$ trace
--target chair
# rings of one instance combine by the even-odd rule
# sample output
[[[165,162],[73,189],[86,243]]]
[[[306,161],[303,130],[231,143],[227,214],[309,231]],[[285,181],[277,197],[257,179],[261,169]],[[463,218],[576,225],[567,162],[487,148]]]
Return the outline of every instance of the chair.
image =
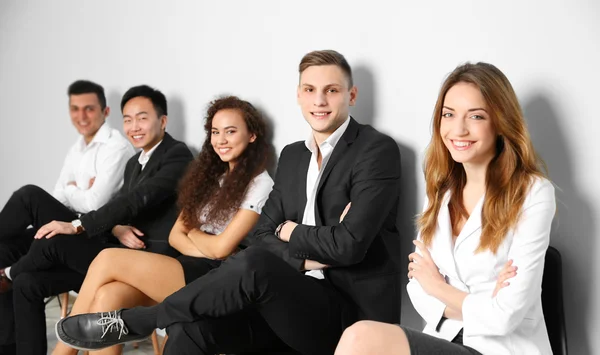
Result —
[[[546,252],[545,263],[542,285],[542,306],[547,329],[550,340],[552,350],[554,355],[567,355],[567,343],[565,321],[563,295],[562,270],[562,263],[561,256],[557,249],[550,246]]]
[[[59,294],[59,301],[61,308],[61,319],[66,317],[68,314],[69,292]],[[162,355],[164,347],[164,343],[162,347],[159,345],[157,333],[158,332],[154,331],[151,336],[152,346],[153,344],[153,350],[155,355]],[[134,349],[138,349],[139,345],[136,341],[131,345],[133,345]],[[87,351],[83,353],[86,355],[89,353]],[[164,341],[166,342],[166,337]]]

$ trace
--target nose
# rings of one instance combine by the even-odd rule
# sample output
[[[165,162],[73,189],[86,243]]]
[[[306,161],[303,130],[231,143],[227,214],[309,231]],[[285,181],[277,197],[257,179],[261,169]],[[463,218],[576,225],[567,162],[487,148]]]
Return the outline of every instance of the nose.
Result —
[[[453,128],[453,133],[458,136],[463,136],[468,134],[468,130],[467,119],[465,118],[459,118],[461,119],[456,119]]]
[[[133,119],[132,121],[132,125],[131,128],[133,131],[137,131],[139,128],[138,120],[137,119]]]
[[[327,103],[325,94],[321,92],[317,92],[315,96],[314,103],[315,106],[325,106],[326,104]]]
[[[226,136],[223,134],[219,134],[217,140],[217,144],[222,145],[226,144],[227,142]]]

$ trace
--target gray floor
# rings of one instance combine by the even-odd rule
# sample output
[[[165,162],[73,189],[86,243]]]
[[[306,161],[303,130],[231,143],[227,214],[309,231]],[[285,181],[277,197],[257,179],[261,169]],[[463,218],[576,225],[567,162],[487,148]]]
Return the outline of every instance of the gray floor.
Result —
[[[48,349],[48,354],[50,354],[57,341],[54,329],[55,323],[60,319],[60,308],[57,300],[55,297],[46,307],[46,323],[47,327]],[[146,341],[139,343],[139,348],[135,350],[131,344],[125,346],[123,354],[150,355],[154,354],[151,341],[146,339]],[[158,336],[159,344],[162,344],[163,337]],[[69,297],[72,304],[74,297]]]

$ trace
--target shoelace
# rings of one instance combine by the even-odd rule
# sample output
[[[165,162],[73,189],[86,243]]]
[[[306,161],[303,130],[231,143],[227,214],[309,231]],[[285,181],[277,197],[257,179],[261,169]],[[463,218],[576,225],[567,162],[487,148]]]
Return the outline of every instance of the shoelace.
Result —
[[[102,312],[100,314],[100,318],[97,322],[98,325],[102,326],[103,332],[101,338],[104,338],[107,333],[115,331],[118,331],[119,333],[118,339],[120,339],[122,335],[128,335],[128,330],[123,321],[117,314],[116,309],[115,311],[106,313]]]

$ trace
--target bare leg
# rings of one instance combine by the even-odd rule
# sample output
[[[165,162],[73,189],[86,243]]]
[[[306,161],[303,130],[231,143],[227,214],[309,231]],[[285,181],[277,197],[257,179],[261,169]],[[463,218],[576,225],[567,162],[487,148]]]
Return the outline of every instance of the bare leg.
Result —
[[[96,295],[103,286],[116,281],[130,286],[157,303],[161,302],[168,296],[185,286],[185,281],[182,266],[176,259],[158,254],[126,249],[109,248],[102,251],[94,260],[90,267],[70,315],[93,312],[92,307],[96,299]],[[52,354],[76,354],[76,351],[59,342]],[[115,302],[121,302],[115,295]],[[113,307],[105,310],[112,310],[119,307]],[[113,296],[103,297],[110,298]]]
[[[94,260],[89,269],[71,313],[73,315],[90,312],[90,307],[98,290],[104,285],[115,281],[119,281],[134,287],[155,301],[159,302],[185,285],[183,270],[180,263],[174,258],[158,254],[126,249],[110,248],[102,251]]]
[[[360,321],[345,330],[335,351],[335,355],[377,355],[381,354],[398,355],[410,355],[410,350],[408,341],[404,332],[399,326],[390,324],[371,321]]]
[[[91,308],[90,312],[98,312],[109,311],[122,308],[129,308],[137,306],[150,306],[158,303],[154,301],[137,289],[121,282],[113,282],[103,286],[99,289]],[[123,346],[115,346],[97,352],[93,352],[94,354],[111,355],[118,355],[122,353]]]

